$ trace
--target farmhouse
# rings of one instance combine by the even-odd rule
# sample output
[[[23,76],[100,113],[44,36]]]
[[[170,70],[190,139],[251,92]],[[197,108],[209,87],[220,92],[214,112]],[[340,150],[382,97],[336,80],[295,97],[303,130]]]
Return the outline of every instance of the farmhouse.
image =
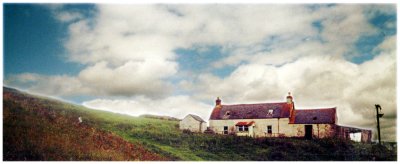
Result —
[[[209,120],[210,129],[219,134],[234,134],[240,136],[263,137],[304,137],[309,139],[314,138],[336,137],[350,139],[350,134],[360,133],[359,137],[362,142],[371,142],[371,131],[352,127],[348,127],[337,125],[337,117],[336,108],[304,109],[296,109],[293,101],[293,97],[289,94],[286,98],[286,102],[269,103],[249,104],[225,105],[221,105],[221,100],[217,98],[216,103]]]
[[[179,123],[179,128],[182,130],[189,130],[193,132],[204,132],[206,130],[207,126],[206,122],[200,117],[196,115],[190,114],[189,114],[183,118]]]

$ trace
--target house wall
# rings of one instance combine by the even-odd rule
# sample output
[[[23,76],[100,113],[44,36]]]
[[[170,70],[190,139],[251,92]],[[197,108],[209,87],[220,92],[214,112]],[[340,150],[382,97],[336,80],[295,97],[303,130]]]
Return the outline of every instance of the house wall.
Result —
[[[200,132],[204,132],[207,128],[207,123],[206,122],[202,122],[200,128],[201,126]]]
[[[354,133],[350,133],[350,140],[354,141],[355,142],[361,142],[362,134],[361,132],[358,132]]]
[[[253,127],[251,129],[249,126],[249,135],[252,136],[257,137],[261,137],[266,136],[267,128],[268,124],[272,126],[272,134],[278,136],[278,123],[280,127],[281,125],[279,124],[284,124],[283,121],[276,119],[228,119],[226,120],[210,120],[210,128],[215,132],[219,134],[223,134],[223,129],[224,126],[228,126],[228,132],[229,134],[236,133],[236,128],[235,124],[239,122],[249,122],[254,121],[255,123]],[[288,124],[288,119],[286,119],[286,124]],[[237,134],[240,135],[246,135],[244,134]]]
[[[254,137],[255,133],[254,132],[254,126],[249,126],[249,131],[247,132],[236,132],[236,135],[239,136],[247,136]]]
[[[354,131],[357,131],[357,133],[361,133],[361,138],[360,142],[366,143],[370,143],[371,141],[372,136],[372,132],[371,130],[355,128],[356,127],[351,127],[341,126],[337,125],[336,128],[335,132],[336,132],[335,136],[338,138],[346,139],[350,139],[350,137]]]
[[[186,129],[187,129],[193,132],[203,132],[206,128],[206,123],[201,123],[193,118],[194,117],[188,116],[187,115],[184,119],[179,122],[179,129],[183,130]]]
[[[371,130],[362,130],[361,137],[361,142],[365,143],[369,143],[371,142],[372,132]]]
[[[304,137],[305,133],[305,128],[304,128],[306,124],[289,124],[289,118],[273,118],[271,119],[240,119],[214,120],[210,120],[210,128],[215,132],[219,134],[223,134],[223,127],[228,126],[228,134],[236,133],[236,129],[235,124],[239,122],[249,122],[254,121],[254,127],[252,132],[249,127],[249,133],[253,133],[248,135],[258,137]],[[312,124],[313,128],[312,133],[313,131],[313,137],[318,138],[330,137],[335,135],[335,130],[332,124]],[[272,126],[272,134],[267,134],[267,128],[268,124]],[[242,133],[237,135],[243,135]]]
[[[337,138],[348,139],[350,138],[349,133],[349,131],[347,127],[337,126],[336,127],[336,136]]]
[[[301,137],[305,136],[305,125],[312,125],[312,134],[313,138],[319,138],[334,137],[335,135],[335,125],[333,124],[289,124],[289,132],[286,133],[288,137]]]

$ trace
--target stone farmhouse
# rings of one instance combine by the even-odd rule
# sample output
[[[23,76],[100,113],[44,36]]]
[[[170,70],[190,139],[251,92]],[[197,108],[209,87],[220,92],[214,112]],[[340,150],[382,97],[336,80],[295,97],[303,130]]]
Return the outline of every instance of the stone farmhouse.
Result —
[[[247,104],[223,105],[218,97],[216,103],[209,120],[209,128],[216,133],[221,134],[232,134],[240,136],[263,137],[304,137],[308,139],[315,138],[335,137],[347,139],[357,134],[359,142],[371,142],[371,130],[362,129],[351,127],[342,126],[337,124],[337,115],[336,108],[304,109],[296,109],[294,104],[293,97],[289,94],[286,98],[286,102]]]
[[[183,118],[179,123],[179,128],[182,130],[189,130],[193,132],[203,132],[205,131],[207,127],[207,123],[200,117],[196,115],[190,114],[189,114]]]

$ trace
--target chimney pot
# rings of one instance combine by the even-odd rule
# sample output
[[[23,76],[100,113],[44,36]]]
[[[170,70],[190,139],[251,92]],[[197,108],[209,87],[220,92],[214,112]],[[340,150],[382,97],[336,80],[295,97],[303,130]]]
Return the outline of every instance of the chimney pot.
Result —
[[[288,105],[289,104],[293,103],[293,97],[292,97],[290,92],[288,92],[288,96],[286,97],[287,101]]]
[[[219,97],[217,97],[216,104],[216,106],[221,105],[221,101]]]

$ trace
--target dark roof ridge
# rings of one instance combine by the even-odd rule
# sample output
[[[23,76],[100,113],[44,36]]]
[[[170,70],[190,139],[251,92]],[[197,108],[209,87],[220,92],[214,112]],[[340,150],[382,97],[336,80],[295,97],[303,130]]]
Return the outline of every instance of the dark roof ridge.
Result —
[[[193,114],[188,114],[196,120],[201,122],[205,122],[202,118],[198,116]]]
[[[296,107],[296,110],[306,111],[321,110],[329,110],[338,108],[336,107],[323,107],[325,108],[321,108],[307,109],[297,109]]]
[[[336,124],[336,126],[344,127],[349,128],[355,128],[363,130],[373,130],[374,128],[361,127],[357,126],[346,125],[340,124]]]
[[[290,114],[290,104],[287,104],[287,102],[273,102],[271,103],[246,104],[221,105],[217,105],[212,112],[210,118],[211,120],[216,119],[245,119],[276,118],[288,118]],[[273,110],[272,112],[269,110]]]
[[[242,104],[228,104],[226,105],[222,104],[222,106],[233,106],[248,105],[255,105],[270,104],[279,104],[288,103],[286,102],[269,102],[265,103],[256,103]]]

